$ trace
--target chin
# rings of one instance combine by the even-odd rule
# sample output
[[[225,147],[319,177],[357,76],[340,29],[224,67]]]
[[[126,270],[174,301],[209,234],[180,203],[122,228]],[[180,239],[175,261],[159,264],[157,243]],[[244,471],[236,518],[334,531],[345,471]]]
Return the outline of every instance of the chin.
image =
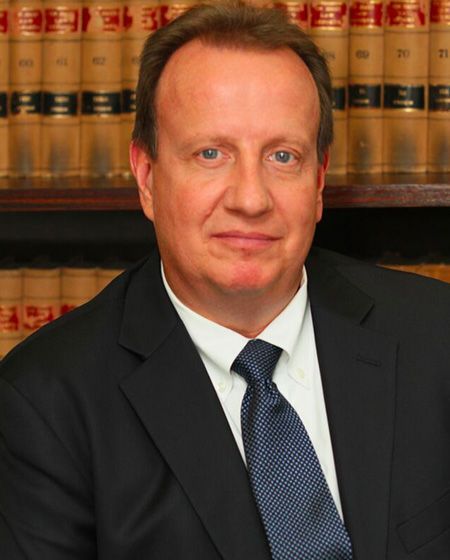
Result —
[[[256,294],[262,292],[275,282],[273,274],[269,274],[257,267],[240,267],[239,270],[233,271],[233,273],[222,278],[222,283],[225,279],[224,285],[225,291],[237,293],[239,292],[248,294],[250,291]]]

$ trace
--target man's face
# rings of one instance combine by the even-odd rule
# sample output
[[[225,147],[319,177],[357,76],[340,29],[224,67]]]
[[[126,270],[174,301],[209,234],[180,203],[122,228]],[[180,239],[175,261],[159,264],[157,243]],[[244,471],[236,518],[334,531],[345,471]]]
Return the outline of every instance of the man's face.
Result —
[[[172,288],[183,301],[196,310],[202,311],[210,298],[217,296],[262,295],[269,299],[295,293],[301,279],[301,268],[311,245],[316,223],[321,217],[325,166],[318,162],[316,147],[320,108],[317,91],[312,77],[303,62],[292,50],[256,51],[212,47],[195,40],[185,45],[172,56],[162,74],[156,96],[158,154],[154,161],[136,146],[131,149],[132,164],[140,189],[141,202],[147,217],[153,221],[167,278]]]

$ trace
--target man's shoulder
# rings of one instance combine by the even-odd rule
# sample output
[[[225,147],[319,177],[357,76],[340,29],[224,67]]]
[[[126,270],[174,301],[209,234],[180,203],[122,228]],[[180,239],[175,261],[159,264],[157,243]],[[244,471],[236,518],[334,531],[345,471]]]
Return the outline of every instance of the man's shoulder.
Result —
[[[394,270],[362,261],[323,249],[314,248],[311,252],[308,262],[316,278],[327,274],[334,279],[338,278],[354,288],[355,293],[362,293],[373,302],[375,311],[372,316],[386,322],[391,321],[393,325],[409,325],[412,333],[420,323],[431,325],[435,323],[440,325],[450,333],[450,285],[444,282],[412,273]],[[347,290],[345,294],[352,294],[351,290]]]
[[[130,285],[152,257],[137,263],[122,273],[91,300],[40,329],[14,348],[0,363],[0,377],[16,386],[49,382],[54,378],[69,380],[71,376],[83,376],[82,371],[106,371],[120,352],[118,343],[127,293]]]
[[[374,294],[382,294],[388,291],[396,292],[413,291],[417,293],[432,293],[450,302],[450,285],[441,281],[410,272],[401,271],[353,258],[330,250],[313,247],[308,260],[312,267],[326,268],[344,276],[351,282],[357,283],[360,289],[365,289]]]

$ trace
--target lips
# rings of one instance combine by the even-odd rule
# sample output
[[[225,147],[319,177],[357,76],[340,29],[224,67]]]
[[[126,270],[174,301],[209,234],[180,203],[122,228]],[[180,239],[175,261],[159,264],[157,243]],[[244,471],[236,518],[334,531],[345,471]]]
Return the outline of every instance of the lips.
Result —
[[[231,246],[245,248],[263,248],[271,245],[280,238],[271,235],[259,232],[225,231],[227,232],[221,232],[213,235],[213,238],[218,239],[218,240]]]

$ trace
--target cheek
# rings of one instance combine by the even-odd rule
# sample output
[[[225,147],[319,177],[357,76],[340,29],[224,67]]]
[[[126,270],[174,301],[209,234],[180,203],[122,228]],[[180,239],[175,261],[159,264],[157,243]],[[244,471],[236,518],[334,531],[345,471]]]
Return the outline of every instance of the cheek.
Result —
[[[317,218],[317,197],[315,192],[306,192],[302,197],[296,196],[284,200],[281,209],[282,217],[290,231],[290,233],[297,236],[301,236],[309,231],[316,224]]]

